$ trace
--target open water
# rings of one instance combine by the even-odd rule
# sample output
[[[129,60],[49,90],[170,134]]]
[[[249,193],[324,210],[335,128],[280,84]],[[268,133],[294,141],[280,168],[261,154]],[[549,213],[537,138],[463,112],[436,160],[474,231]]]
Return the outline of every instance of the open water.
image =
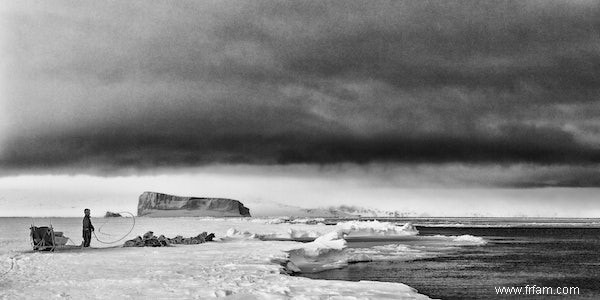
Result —
[[[530,224],[507,223],[505,219],[502,223],[490,224],[490,219],[483,222],[475,222],[460,226],[445,226],[434,221],[431,226],[417,226],[421,236],[445,235],[454,236],[466,234],[485,238],[489,243],[475,247],[458,247],[449,249],[433,257],[404,261],[388,261],[366,262],[352,264],[345,268],[317,273],[299,275],[316,279],[331,279],[357,281],[362,280],[371,280],[404,283],[433,298],[448,299],[600,299],[600,230],[596,223],[584,222],[574,224],[567,222]],[[523,288],[521,295],[502,295],[497,293],[496,287],[523,287],[528,286],[551,287],[555,293],[557,288],[578,288],[569,295],[536,295],[534,289],[530,289],[528,295]],[[373,242],[366,245],[359,243],[351,243],[348,247],[373,247]]]

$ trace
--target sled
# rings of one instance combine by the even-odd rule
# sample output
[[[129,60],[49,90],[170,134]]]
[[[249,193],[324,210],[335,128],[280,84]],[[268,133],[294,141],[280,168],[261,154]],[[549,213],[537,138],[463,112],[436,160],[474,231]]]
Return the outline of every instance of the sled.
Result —
[[[30,228],[30,235],[31,239],[32,247],[34,251],[54,251],[58,249],[77,247],[79,246],[66,245],[70,238],[64,236],[62,232],[54,231],[53,227],[49,226],[37,227],[32,225]]]

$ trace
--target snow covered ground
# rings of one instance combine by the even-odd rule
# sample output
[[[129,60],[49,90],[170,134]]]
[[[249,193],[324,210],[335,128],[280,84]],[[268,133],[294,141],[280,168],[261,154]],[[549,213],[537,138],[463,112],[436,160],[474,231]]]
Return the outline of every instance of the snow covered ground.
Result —
[[[1,218],[2,227],[0,241],[0,299],[30,299],[53,298],[78,299],[86,298],[107,299],[199,299],[227,296],[232,299],[426,299],[411,287],[398,283],[315,280],[282,274],[278,261],[286,261],[293,252],[307,252],[313,263],[327,264],[328,260],[313,259],[323,252],[336,252],[337,262],[348,262],[347,253],[341,253],[345,248],[345,237],[354,233],[360,236],[379,235],[415,236],[414,229],[386,224],[349,223],[337,226],[279,223],[268,220],[246,219],[173,218],[138,218],[130,239],[151,229],[157,235],[163,234],[170,237],[177,235],[194,236],[203,231],[213,232],[224,240],[210,243],[158,248],[113,248],[123,242],[105,245],[93,239],[92,246],[107,248],[64,251],[53,253],[30,253],[28,230],[31,220],[23,218]],[[106,241],[117,239],[130,228],[132,219],[117,218],[113,219],[94,219],[98,237]],[[52,219],[55,229],[63,232],[77,244],[81,242],[81,219],[77,218]],[[413,253],[419,249],[393,244],[386,248],[372,248],[361,254],[373,257],[390,253],[398,256]],[[323,236],[320,240],[306,244],[290,241],[263,241],[257,238],[264,235],[279,236],[302,235],[310,231],[310,235]],[[428,237],[447,244],[453,241],[479,243],[470,238],[442,237]],[[35,219],[37,225],[48,224],[50,220]]]

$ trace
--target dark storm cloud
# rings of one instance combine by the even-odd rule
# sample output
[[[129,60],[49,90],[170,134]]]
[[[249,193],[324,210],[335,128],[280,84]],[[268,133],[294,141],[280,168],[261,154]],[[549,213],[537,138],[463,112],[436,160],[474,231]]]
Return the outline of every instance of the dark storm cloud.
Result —
[[[336,5],[297,3],[267,3],[236,19],[218,27],[220,36],[227,39],[254,41],[269,48],[285,67],[304,76],[365,78],[378,79],[401,88],[415,88],[449,86],[465,86],[471,88],[491,87],[502,90],[514,90],[527,83],[554,90],[587,89],[598,91],[600,58],[598,54],[598,32],[600,28],[598,3],[486,1],[410,2],[406,1],[386,2],[375,3],[359,2],[341,2]],[[267,25],[269,21],[282,23],[282,28],[274,28]]]
[[[2,53],[8,62],[3,65],[5,96],[2,105],[6,115],[0,158],[1,166],[13,168],[68,167],[85,169],[92,166],[145,168],[214,163],[252,163],[256,164],[405,162],[410,163],[496,163],[577,164],[600,163],[600,125],[595,122],[600,114],[600,4],[595,1],[462,1],[442,2],[412,1],[254,2],[175,2],[86,3],[75,6],[65,2],[19,3],[2,12],[5,35]]]
[[[448,162],[495,163],[583,164],[600,162],[600,152],[574,144],[572,136],[559,131],[531,128],[512,128],[503,130],[501,135],[489,137],[480,136],[470,137],[436,136],[404,136],[380,135],[357,137],[324,132],[280,134],[266,134],[244,133],[243,128],[237,133],[218,134],[218,128],[212,128],[213,132],[189,130],[185,135],[180,133],[173,137],[172,128],[164,132],[124,131],[118,128],[96,132],[84,131],[58,135],[48,135],[31,139],[21,139],[9,149],[29,149],[25,151],[8,152],[11,162],[6,165],[15,167],[42,166],[54,167],[65,166],[83,166],[91,168],[95,166],[124,167],[137,167],[142,168],[197,165],[213,163],[245,163],[274,164],[311,163],[322,164],[352,162],[362,163],[383,162],[444,163]]]

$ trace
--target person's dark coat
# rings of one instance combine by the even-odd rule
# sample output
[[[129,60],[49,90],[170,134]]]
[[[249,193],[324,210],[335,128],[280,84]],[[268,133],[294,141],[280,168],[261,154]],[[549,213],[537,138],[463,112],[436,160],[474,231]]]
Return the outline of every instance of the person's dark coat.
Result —
[[[92,224],[89,216],[84,216],[83,221],[83,245],[84,247],[88,247],[90,246],[92,231],[94,231],[94,228]]]
[[[89,216],[84,216],[83,221],[83,230],[88,230],[93,231],[95,230],[93,225],[92,224]]]

